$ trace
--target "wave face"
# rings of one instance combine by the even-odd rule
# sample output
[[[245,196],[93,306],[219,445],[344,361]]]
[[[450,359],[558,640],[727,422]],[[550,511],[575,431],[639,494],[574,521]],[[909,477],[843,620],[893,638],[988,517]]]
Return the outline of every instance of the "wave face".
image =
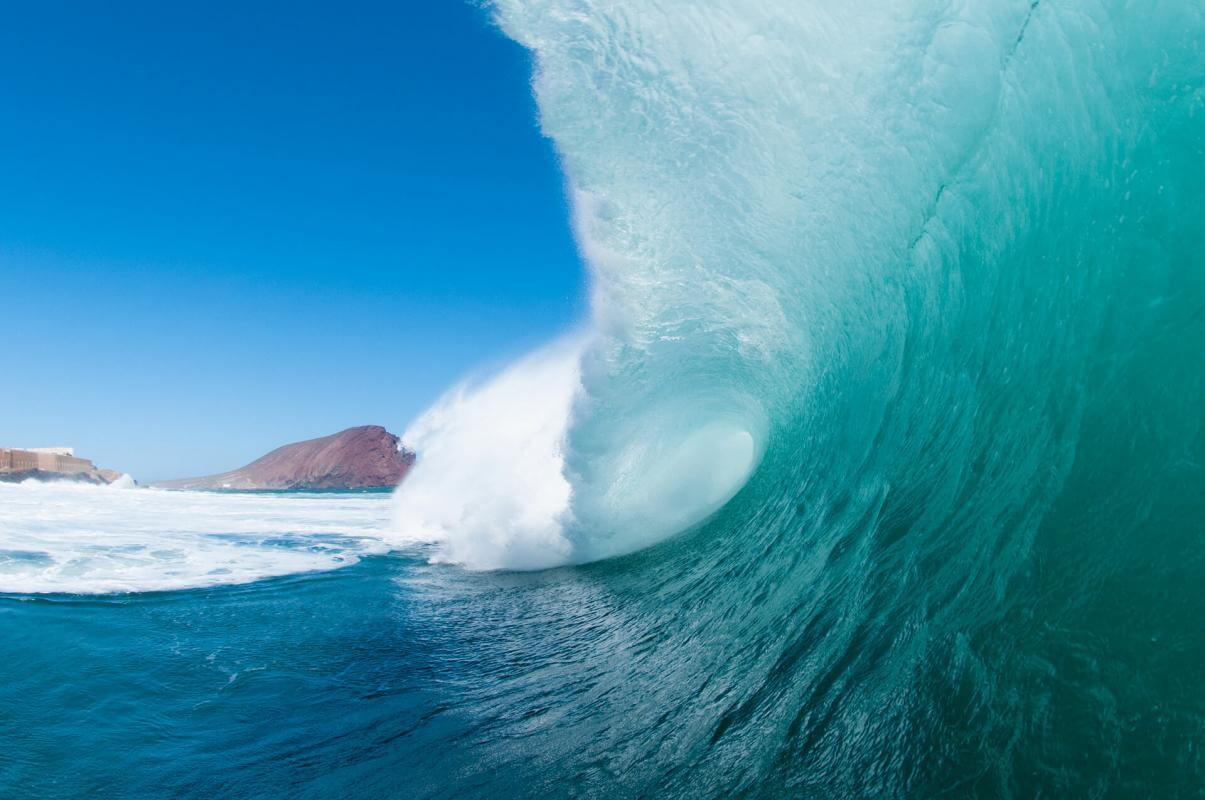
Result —
[[[587,694],[557,701],[556,681],[538,672],[505,685],[511,704],[560,712],[539,763],[584,789],[623,786],[635,796],[1189,796],[1201,786],[1202,695],[1205,492],[1205,224],[1205,67],[1201,3],[1104,0],[936,2],[496,0],[499,25],[534,54],[541,125],[563,157],[580,245],[593,279],[593,331],[561,387],[544,479],[565,489],[530,525],[514,512],[491,518],[499,484],[462,485],[449,520],[426,528],[444,558],[483,568],[585,562],[663,544],[592,569],[604,597],[574,595],[578,628],[545,621],[540,643],[511,630],[507,657],[571,649]],[[487,545],[448,538],[462,517],[494,535]],[[517,773],[538,769],[498,756]]]
[[[406,434],[450,455],[417,482],[454,488],[437,502],[405,487],[398,506],[403,538],[442,541],[442,558],[476,567],[540,567],[625,554],[697,525],[734,497],[767,456],[772,463],[758,473],[789,488],[766,499],[790,507],[799,487],[847,492],[818,446],[834,439],[850,452],[835,468],[899,490],[900,480],[861,468],[873,452],[933,490],[932,474],[981,461],[1002,434],[1025,449],[1027,459],[1011,465],[1011,479],[1052,499],[1069,468],[1089,387],[1118,355],[1107,338],[1159,328],[1151,305],[1190,293],[1199,198],[1199,7],[1163,2],[1137,24],[1119,3],[873,3],[842,10],[797,3],[652,4],[641,6],[506,0],[496,7],[503,29],[534,52],[542,124],[562,155],[574,203],[576,231],[593,280],[592,335],[553,345],[565,368],[519,374],[548,356],[536,354],[477,390],[458,389]],[[455,464],[473,460],[506,463],[517,454],[538,467],[511,481],[463,481]],[[497,419],[516,419],[514,436],[497,436]],[[950,475],[955,495],[971,486],[966,475]],[[538,514],[520,511],[529,497],[540,497]],[[994,433],[985,415],[1002,415]]]

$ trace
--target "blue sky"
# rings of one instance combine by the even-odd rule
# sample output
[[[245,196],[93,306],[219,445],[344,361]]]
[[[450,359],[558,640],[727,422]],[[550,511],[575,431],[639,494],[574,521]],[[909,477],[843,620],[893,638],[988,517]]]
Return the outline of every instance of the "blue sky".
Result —
[[[6,342],[0,354],[0,446],[74,445],[81,454],[145,480],[211,472],[237,466],[277,445],[370,422],[398,431],[463,373],[513,356],[571,326],[585,311],[582,271],[569,229],[563,184],[551,144],[538,131],[527,53],[497,32],[481,7],[450,0],[404,3],[24,3],[9,8],[0,31],[0,298]]]

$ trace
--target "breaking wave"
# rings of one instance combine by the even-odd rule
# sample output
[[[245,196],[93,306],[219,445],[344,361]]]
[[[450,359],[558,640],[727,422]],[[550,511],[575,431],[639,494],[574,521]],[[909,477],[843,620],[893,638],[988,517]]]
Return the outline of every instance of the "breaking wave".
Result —
[[[406,433],[422,461],[398,496],[396,527],[402,540],[434,540],[438,558],[477,567],[538,567],[610,557],[647,546],[704,522],[757,476],[747,509],[819,508],[848,493],[920,493],[912,502],[933,525],[952,516],[955,497],[992,519],[1025,497],[1031,530],[1067,479],[1088,405],[1127,380],[1117,343],[1133,348],[1167,326],[1192,325],[1200,277],[1201,8],[1191,3],[1159,3],[1140,18],[1120,2],[863,3],[847,9],[806,2],[643,3],[624,8],[583,0],[499,0],[495,13],[505,32],[532,50],[542,127],[560,151],[570,187],[577,237],[592,280],[591,331],[534,354],[475,388],[459,387]],[[988,488],[983,472],[993,457],[1009,461],[1001,475],[1020,495]]]
[[[541,125],[563,159],[577,236],[592,282],[591,330],[578,358],[550,371],[522,362],[492,383],[458,392],[417,426],[441,457],[417,464],[414,478],[448,490],[433,507],[398,493],[398,526],[435,542],[437,557],[481,568],[607,560],[588,569],[531,576],[533,596],[558,595],[565,615],[544,614],[536,632],[509,626],[498,654],[519,676],[478,676],[513,708],[556,718],[555,733],[499,762],[534,788],[581,787],[584,795],[713,797],[1196,796],[1203,780],[1197,743],[1205,730],[1196,665],[1205,657],[1202,537],[1205,514],[1205,8],[1199,2],[1100,0],[874,0],[870,2],[495,0],[499,26],[532,53]],[[491,716],[490,740],[529,736],[525,714]],[[451,467],[480,458],[508,476],[483,481]],[[530,451],[510,431],[541,430]],[[539,616],[518,604],[498,621]]]

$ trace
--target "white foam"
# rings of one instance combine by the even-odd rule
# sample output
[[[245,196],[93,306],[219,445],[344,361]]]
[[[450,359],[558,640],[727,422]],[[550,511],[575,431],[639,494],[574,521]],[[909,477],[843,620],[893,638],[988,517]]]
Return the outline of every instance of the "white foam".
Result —
[[[342,567],[356,563],[362,556],[390,551],[381,534],[389,519],[388,495],[335,495],[235,494],[139,489],[120,481],[111,487],[27,481],[21,484],[0,484],[0,593],[103,593],[169,590],[251,582],[262,578]]]
[[[759,428],[721,417],[709,419],[691,398],[643,411],[632,436],[618,442],[607,440],[605,455],[586,459],[595,472],[587,481],[568,464],[568,436],[573,422],[590,411],[591,398],[581,391],[582,363],[589,344],[584,336],[570,336],[532,353],[486,381],[458,385],[408,429],[402,437],[419,455],[415,468],[396,492],[394,541],[399,544],[431,543],[433,561],[459,564],[472,569],[536,569],[608,558],[644,548],[702,521],[726,503],[744,485],[761,456]]]
[[[457,385],[407,430],[401,439],[418,452],[418,462],[396,493],[395,529],[398,542],[436,542],[435,560],[457,563],[473,568],[538,568],[563,563],[571,558],[571,545],[564,532],[571,492],[564,474],[564,439],[578,386],[583,337],[572,335],[532,353],[483,383]]]

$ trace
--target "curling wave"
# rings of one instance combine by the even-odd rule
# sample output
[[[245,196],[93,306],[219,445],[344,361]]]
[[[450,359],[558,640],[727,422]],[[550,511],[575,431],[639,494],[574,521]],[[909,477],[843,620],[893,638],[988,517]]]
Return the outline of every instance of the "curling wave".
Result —
[[[542,125],[564,158],[579,243],[593,282],[591,331],[537,353],[474,389],[458,387],[405,435],[429,454],[397,497],[401,539],[437,541],[439,558],[478,567],[540,567],[625,554],[700,524],[733,498],[758,470],[776,487],[756,507],[849,490],[816,470],[835,458],[816,446],[846,450],[839,472],[864,483],[900,484],[870,475],[856,459],[876,459],[917,477],[962,470],[952,494],[977,489],[965,472],[1001,434],[1023,445],[1009,478],[1051,500],[1070,464],[1088,384],[1099,378],[1110,329],[1152,324],[1128,296],[1137,258],[1168,282],[1189,269],[1199,193],[1200,7],[1163,2],[1137,22],[1120,2],[871,3],[840,9],[810,2],[645,3],[623,9],[586,0],[501,0],[495,9],[503,29],[533,52]],[[988,412],[1008,433],[989,433]]]
[[[1205,511],[1205,64],[1200,3],[1030,0],[868,2],[496,0],[498,24],[532,52],[542,127],[563,157],[580,248],[592,276],[591,333],[570,365],[526,381],[524,364],[434,410],[420,431],[475,429],[463,450],[417,466],[423,485],[452,487],[435,516],[403,486],[396,508],[401,528],[436,542],[440,558],[486,569],[584,562],[656,547],[575,572],[532,577],[531,594],[560,596],[562,617],[518,605],[496,618],[541,621],[471,638],[477,648],[501,634],[498,657],[533,669],[512,679],[486,672],[473,677],[514,707],[557,717],[556,736],[541,737],[537,765],[496,755],[521,785],[628,796],[1190,796],[1201,783],[1202,706],[1184,677],[1204,655],[1201,534]],[[487,463],[515,472],[504,480],[444,480],[446,465],[471,460],[527,411],[550,423],[534,452],[504,433]],[[492,737],[528,735],[484,706]],[[543,660],[575,665],[544,675]],[[525,498],[540,499],[539,514],[524,513]]]

